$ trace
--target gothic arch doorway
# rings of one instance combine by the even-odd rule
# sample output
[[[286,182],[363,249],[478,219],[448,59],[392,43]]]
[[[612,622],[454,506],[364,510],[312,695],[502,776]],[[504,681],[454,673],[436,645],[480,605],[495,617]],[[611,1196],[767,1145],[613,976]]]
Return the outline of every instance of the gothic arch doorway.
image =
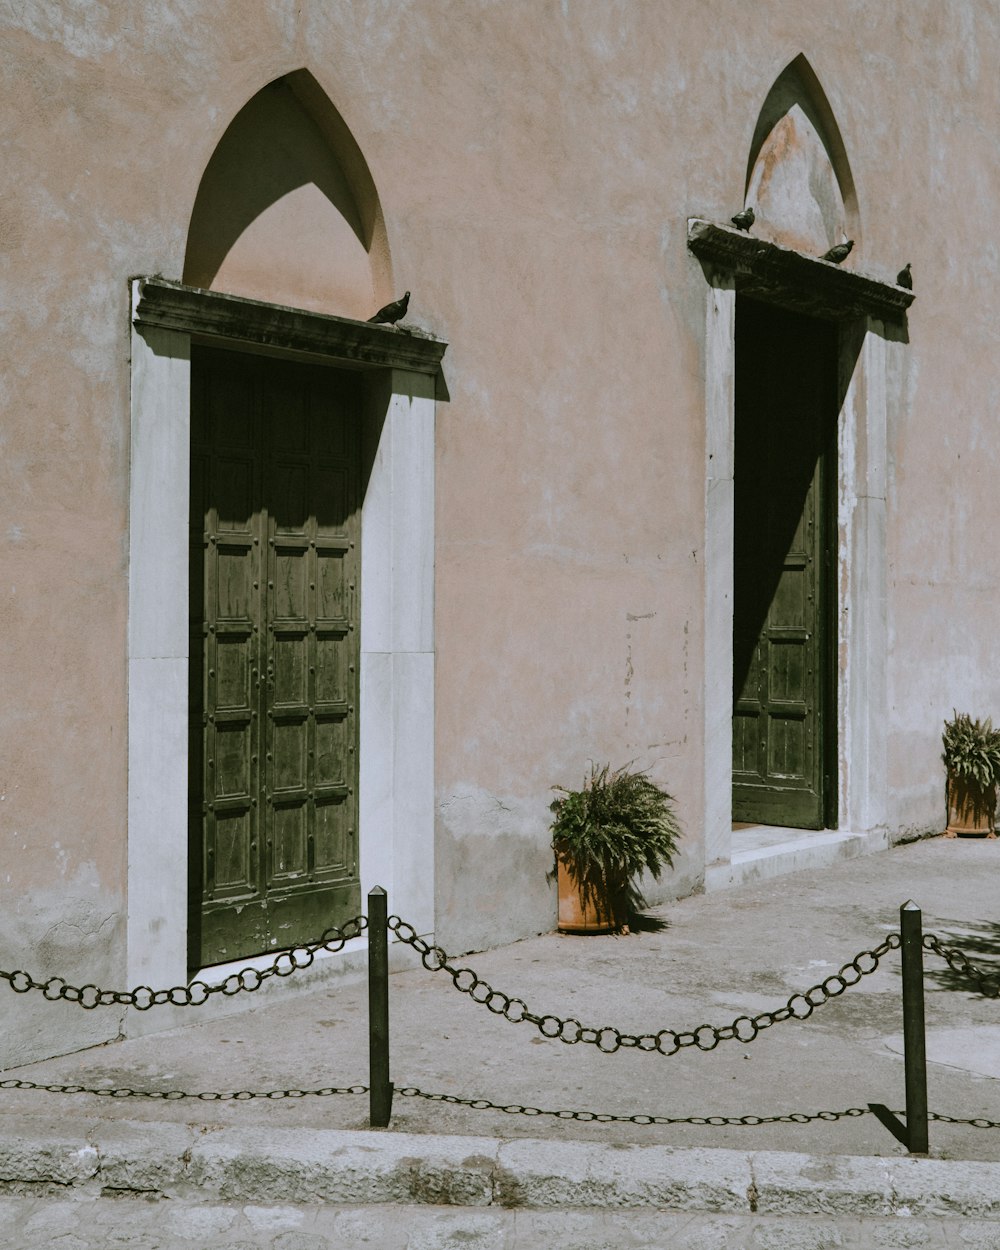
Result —
[[[865,254],[858,201],[846,151],[832,108],[805,56],[797,56],[774,81],[758,117],[746,160],[745,202],[758,216],[750,233],[696,218],[688,222],[688,246],[700,262],[707,287],[705,334],[706,458],[704,789],[706,888],[711,889],[884,846],[887,796],[885,727],[887,703],[886,466],[890,390],[903,375],[902,348],[911,293],[870,275],[891,266]],[[778,509],[785,544],[758,534],[762,505],[787,485],[774,470],[760,411],[775,402],[789,412],[802,411],[814,382],[829,376],[806,427],[821,440],[809,475],[810,446],[794,443],[782,450],[801,466],[797,486]],[[795,602],[812,594],[827,634],[817,642]],[[819,258],[844,238],[854,239],[854,250],[840,267]],[[770,648],[770,679],[753,673]],[[763,793],[771,786],[786,791],[775,804]],[[749,727],[769,716],[772,733]],[[794,828],[830,831],[803,839]],[[744,826],[775,821],[774,831]],[[805,436],[794,421],[788,435]],[[800,354],[814,366],[803,372]]]
[[[307,940],[361,912],[361,827],[359,808],[362,515],[366,491],[362,430],[369,386],[362,374],[321,364],[194,342],[191,347],[189,894],[189,965],[199,969]],[[222,134],[204,170],[190,218],[183,278],[188,286],[364,321],[387,293],[388,253],[378,196],[362,154],[333,103],[308,71],[302,68],[268,83],[240,108]]]
[[[129,978],[132,983],[181,983],[186,973],[310,938],[358,910],[360,895],[381,884],[423,934],[433,931],[434,835],[434,672],[433,597],[435,396],[445,345],[424,334],[405,334],[364,320],[394,293],[379,197],[357,142],[317,80],[304,68],[274,80],[240,107],[206,159],[187,234],[182,283],[158,277],[132,279],[129,603]]]

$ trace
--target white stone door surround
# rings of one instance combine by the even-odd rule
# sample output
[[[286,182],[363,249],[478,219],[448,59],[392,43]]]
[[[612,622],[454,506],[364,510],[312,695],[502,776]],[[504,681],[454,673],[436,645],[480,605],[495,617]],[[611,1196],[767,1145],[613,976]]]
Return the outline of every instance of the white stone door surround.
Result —
[[[386,888],[391,908],[424,933],[433,932],[434,840],[434,641],[433,637],[435,384],[446,345],[426,336],[189,288],[163,279],[134,279],[132,285],[128,679],[128,985],[185,985],[188,970],[188,626],[190,427],[190,350],[191,338],[373,371],[366,425],[371,464],[362,514],[359,823],[362,900],[376,883]]]
[[[735,318],[737,289],[842,324],[839,389],[842,399],[838,420],[837,794],[840,830],[866,835],[876,844],[885,838],[888,816],[886,762],[888,631],[886,584],[886,515],[888,410],[892,399],[887,377],[901,375],[898,358],[905,340],[905,314],[913,293],[745,235],[729,227],[695,219],[688,222],[688,247],[700,259],[707,282],[705,336],[705,540],[703,801],[706,869],[730,863],[732,846],[732,676],[735,399]]]

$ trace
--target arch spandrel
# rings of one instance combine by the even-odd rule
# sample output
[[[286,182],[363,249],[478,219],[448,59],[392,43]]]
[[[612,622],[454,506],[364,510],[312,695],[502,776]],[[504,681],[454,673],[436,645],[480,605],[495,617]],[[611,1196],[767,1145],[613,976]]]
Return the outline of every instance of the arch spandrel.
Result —
[[[391,293],[387,243],[377,193],[362,154],[335,107],[309,72],[302,69],[273,81],[252,97],[233,119],[218,144],[203,174],[190,221],[183,278],[187,285],[358,319],[367,318]]]
[[[831,107],[805,56],[799,56],[785,68],[772,86],[759,115],[748,159],[746,201],[756,212],[754,234],[810,255],[819,255],[846,237],[858,241],[859,229],[856,194],[844,144]]]

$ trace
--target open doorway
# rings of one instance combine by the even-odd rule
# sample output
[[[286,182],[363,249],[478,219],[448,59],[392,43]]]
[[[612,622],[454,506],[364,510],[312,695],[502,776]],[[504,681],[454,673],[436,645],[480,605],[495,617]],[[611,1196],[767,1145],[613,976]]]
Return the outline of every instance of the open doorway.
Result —
[[[740,295],[736,300],[733,681],[733,823],[807,829],[837,828],[836,649],[838,330],[835,324],[778,308]]]

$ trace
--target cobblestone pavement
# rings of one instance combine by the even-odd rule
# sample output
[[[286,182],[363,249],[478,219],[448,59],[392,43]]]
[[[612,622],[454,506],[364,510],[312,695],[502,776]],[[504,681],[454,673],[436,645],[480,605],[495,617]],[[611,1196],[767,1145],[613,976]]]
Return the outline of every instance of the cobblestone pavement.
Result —
[[[809,1250],[894,1250],[902,1247],[929,1250],[1000,1250],[1000,1223],[952,1219],[742,1216],[633,1211],[629,1212],[474,1210],[420,1206],[343,1207],[233,1205],[135,1197],[39,1198],[13,1196],[0,1198],[0,1240],[14,1250],[116,1250],[301,1250],[507,1250]]]

